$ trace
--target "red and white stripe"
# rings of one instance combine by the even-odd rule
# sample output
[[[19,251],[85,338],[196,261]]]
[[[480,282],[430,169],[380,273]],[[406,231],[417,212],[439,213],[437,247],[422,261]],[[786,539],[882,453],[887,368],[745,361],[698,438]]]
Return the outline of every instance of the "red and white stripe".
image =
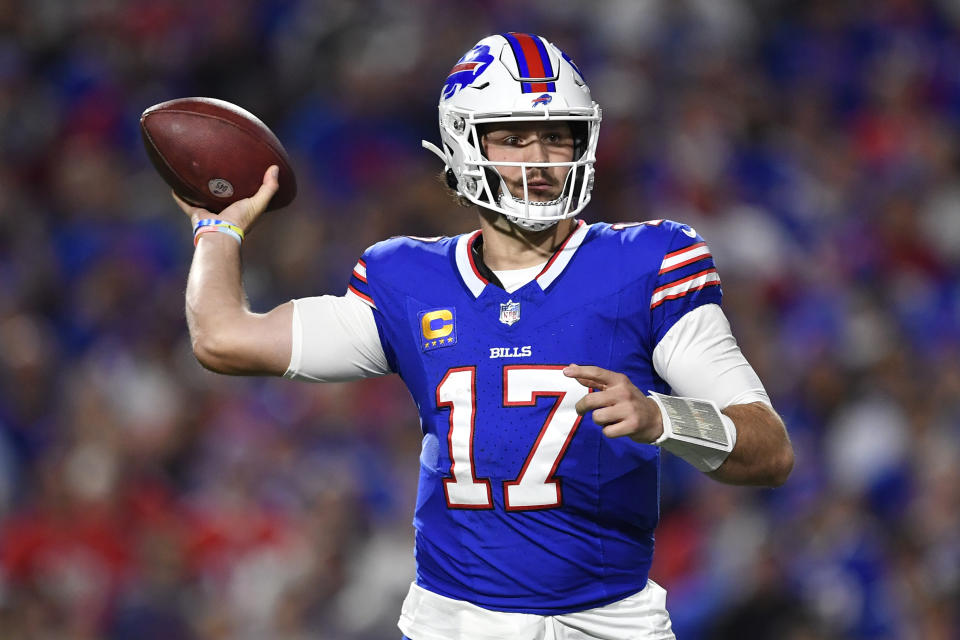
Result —
[[[366,270],[365,262],[361,259],[354,268],[353,272],[353,276],[360,280],[362,282],[367,283]]]
[[[452,75],[460,72],[469,70],[471,71],[481,64],[480,62],[472,61],[457,64],[451,69],[448,75]]]
[[[359,299],[371,307],[375,309],[377,308],[372,297],[360,291],[351,285],[348,285],[348,289],[345,295],[355,297]]]
[[[697,261],[712,257],[705,242],[700,242],[683,249],[667,254],[664,258],[658,274],[663,274],[682,267]]]
[[[651,297],[650,309],[653,309],[667,300],[675,299],[706,287],[720,284],[720,278],[715,268],[711,268],[656,288]]]

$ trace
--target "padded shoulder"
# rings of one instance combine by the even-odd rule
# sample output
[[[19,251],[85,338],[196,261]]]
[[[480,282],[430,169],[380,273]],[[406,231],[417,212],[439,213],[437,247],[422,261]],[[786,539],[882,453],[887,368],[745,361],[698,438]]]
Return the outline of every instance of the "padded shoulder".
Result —
[[[621,256],[621,268],[633,278],[645,277],[658,272],[666,255],[677,249],[704,241],[689,225],[669,220],[652,220],[643,222],[617,223],[599,223],[592,225],[594,241],[602,243],[609,243],[611,252],[615,252]]]
[[[363,258],[369,265],[372,260],[379,263],[389,261],[398,257],[403,258],[420,255],[427,256],[431,254],[442,256],[448,255],[455,238],[442,236],[425,238],[412,236],[395,236],[376,243],[364,251]]]
[[[420,238],[408,236],[396,236],[372,245],[363,254],[358,264],[363,270],[363,284],[367,294],[377,299],[376,290],[385,287],[400,291],[409,291],[431,278],[436,278],[438,273],[447,273],[450,269],[450,257],[455,248],[456,238],[443,237],[431,238]],[[356,289],[361,289],[360,285],[354,282]]]

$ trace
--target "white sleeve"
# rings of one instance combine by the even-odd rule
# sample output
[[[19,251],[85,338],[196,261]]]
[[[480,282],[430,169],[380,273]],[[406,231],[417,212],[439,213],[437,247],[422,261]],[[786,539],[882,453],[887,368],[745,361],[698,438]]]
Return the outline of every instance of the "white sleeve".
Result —
[[[391,370],[381,344],[373,312],[367,304],[352,296],[337,297],[328,295],[294,300],[291,360],[284,377],[292,379],[317,382],[345,381],[388,374]]]
[[[760,402],[772,406],[769,397],[756,373],[743,355],[731,331],[729,323],[720,307],[715,304],[707,304],[689,311],[671,327],[655,348],[653,354],[653,365],[658,374],[671,386],[673,395],[712,400],[722,409],[730,405]]]

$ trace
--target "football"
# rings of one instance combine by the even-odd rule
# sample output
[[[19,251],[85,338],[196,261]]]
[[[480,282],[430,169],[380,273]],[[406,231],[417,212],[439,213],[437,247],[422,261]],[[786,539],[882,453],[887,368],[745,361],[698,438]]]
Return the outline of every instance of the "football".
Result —
[[[141,132],[147,153],[157,171],[180,198],[191,204],[217,213],[240,199],[252,196],[261,186],[264,173],[270,165],[279,165],[279,189],[268,205],[268,210],[280,208],[290,204],[296,195],[296,180],[287,154],[279,140],[265,124],[251,113],[231,103],[213,98],[191,97],[172,100],[155,105],[145,110],[140,118]]]

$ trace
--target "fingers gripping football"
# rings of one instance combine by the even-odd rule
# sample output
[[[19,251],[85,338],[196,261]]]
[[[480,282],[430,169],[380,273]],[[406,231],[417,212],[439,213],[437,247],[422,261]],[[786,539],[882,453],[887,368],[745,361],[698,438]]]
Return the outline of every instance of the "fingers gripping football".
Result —
[[[279,168],[275,164],[266,170],[261,186],[253,196],[239,200],[226,208],[217,215],[205,209],[191,205],[180,198],[176,193],[172,193],[174,199],[178,205],[191,219],[193,225],[203,218],[217,217],[238,226],[246,232],[253,226],[258,218],[266,209],[271,199],[279,188]]]
[[[659,408],[656,403],[637,388],[626,375],[593,366],[570,365],[564,369],[564,374],[575,379],[583,385],[596,390],[580,399],[575,407],[580,416],[592,412],[592,420],[603,428],[603,433],[608,437],[617,437],[628,436],[641,443],[651,443],[662,434],[663,430]]]

